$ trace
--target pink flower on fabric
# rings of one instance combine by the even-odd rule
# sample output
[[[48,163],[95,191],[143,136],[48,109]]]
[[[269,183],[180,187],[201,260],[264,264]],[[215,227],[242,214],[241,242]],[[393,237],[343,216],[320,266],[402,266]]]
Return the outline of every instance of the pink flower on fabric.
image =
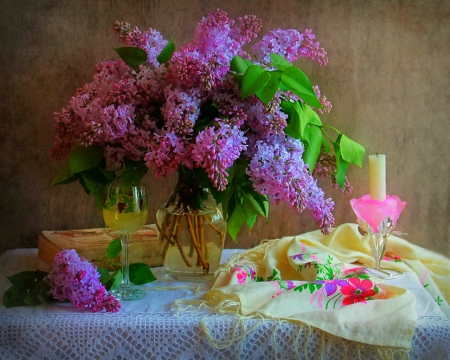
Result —
[[[236,273],[236,277],[238,281],[239,284],[244,284],[246,279],[248,276],[245,270],[243,269],[238,269],[238,271]]]
[[[378,227],[383,220],[389,215],[395,227],[395,225],[402,211],[406,205],[406,203],[396,196],[386,196],[386,200],[382,201],[371,199],[369,193],[359,198],[350,200],[351,205],[357,217],[362,219],[368,223],[371,226],[375,233],[378,233]]]
[[[244,284],[248,281],[247,280],[251,281],[255,279],[256,277],[256,273],[252,267],[250,266],[240,265],[236,265],[234,270],[233,272],[239,284]]]
[[[341,287],[341,293],[346,296],[343,301],[343,305],[346,306],[356,303],[361,302],[366,303],[366,299],[376,294],[374,288],[375,284],[370,280],[355,278],[349,278],[347,284]]]

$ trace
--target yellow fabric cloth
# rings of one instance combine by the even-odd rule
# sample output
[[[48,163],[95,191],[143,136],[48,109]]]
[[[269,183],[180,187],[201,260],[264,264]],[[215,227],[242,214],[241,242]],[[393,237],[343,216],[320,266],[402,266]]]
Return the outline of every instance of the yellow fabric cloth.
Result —
[[[268,241],[243,253],[236,254],[216,272],[212,288],[206,295],[206,303],[218,312],[233,312],[246,316],[260,316],[297,322],[309,325],[345,339],[385,347],[408,348],[417,318],[414,295],[407,290],[370,277],[354,264],[356,262],[373,266],[374,262],[367,239],[362,239],[355,224],[345,224],[335,228],[330,235],[324,236],[319,231]],[[436,299],[441,299],[444,313],[448,314],[450,263],[448,259],[433,252],[423,249],[395,236],[389,236],[386,251],[397,255],[389,262],[382,262],[383,267],[416,273],[419,278]],[[358,280],[352,277],[359,277],[361,270],[364,276]]]

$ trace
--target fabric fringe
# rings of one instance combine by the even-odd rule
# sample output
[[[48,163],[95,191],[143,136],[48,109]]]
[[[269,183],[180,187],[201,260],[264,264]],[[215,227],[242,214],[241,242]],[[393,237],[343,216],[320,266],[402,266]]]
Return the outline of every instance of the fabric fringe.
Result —
[[[276,339],[277,333],[277,329],[284,323],[293,323],[292,321],[275,318],[269,318],[259,313],[255,313],[250,315],[241,315],[240,310],[241,304],[237,301],[227,298],[222,301],[212,308],[208,306],[205,300],[176,300],[173,307],[176,308],[176,312],[177,316],[182,313],[197,313],[203,308],[207,308],[218,314],[222,314],[235,315],[237,320],[232,333],[229,338],[224,340],[214,337],[210,326],[207,322],[207,315],[202,318],[201,328],[204,332],[209,343],[215,348],[219,350],[223,350],[239,341],[239,349],[236,358],[240,358],[242,354],[244,344],[248,335],[257,330],[265,320],[278,321],[271,334],[273,345],[273,349],[274,359],[278,359],[278,348]],[[321,354],[321,359],[327,360],[338,347],[342,349],[341,358],[344,360],[356,360],[354,356],[354,351],[350,356],[350,349],[355,347],[358,355],[358,360],[364,360],[362,350],[369,345],[345,339],[320,330],[317,330],[320,332]],[[298,359],[310,359],[309,352],[310,348],[308,344],[313,335],[314,328],[307,324],[295,321],[300,327],[295,337],[295,341],[293,349]],[[376,346],[371,344],[376,350],[380,360],[405,360],[409,359],[408,349]],[[248,320],[259,320],[248,329],[246,322]]]
[[[240,263],[240,260],[244,258],[248,260],[256,260],[261,259],[269,248],[276,243],[278,239],[272,240],[262,240],[260,245],[245,251],[233,254],[225,263],[220,264],[218,268],[215,273],[215,278],[220,272],[224,271],[231,272],[236,264]]]

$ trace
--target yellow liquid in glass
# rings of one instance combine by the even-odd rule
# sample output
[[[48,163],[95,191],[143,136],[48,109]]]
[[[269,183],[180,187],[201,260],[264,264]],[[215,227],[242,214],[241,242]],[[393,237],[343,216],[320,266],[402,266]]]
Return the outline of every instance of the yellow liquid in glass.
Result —
[[[148,216],[148,210],[145,210],[138,212],[121,213],[113,211],[109,211],[103,208],[103,217],[105,222],[108,227],[114,230],[124,232],[134,232],[141,228],[147,222]]]

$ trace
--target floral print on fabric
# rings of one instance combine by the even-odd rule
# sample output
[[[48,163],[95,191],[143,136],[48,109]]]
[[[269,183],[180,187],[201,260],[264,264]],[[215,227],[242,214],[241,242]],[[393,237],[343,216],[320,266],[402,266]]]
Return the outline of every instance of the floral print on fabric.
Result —
[[[239,284],[244,284],[255,280],[256,278],[256,273],[252,266],[242,265],[244,264],[239,264],[234,266],[233,274],[237,280],[238,285]]]
[[[347,285],[341,287],[341,293],[346,296],[343,300],[343,305],[345,306],[360,302],[364,303],[377,293],[378,289],[372,281],[364,279],[354,278],[349,278]]]
[[[295,277],[290,269],[291,278],[287,278],[281,264],[275,265],[280,267],[264,268],[264,274],[259,274],[251,263],[239,263],[234,265],[232,275],[234,279],[233,283],[243,285],[255,282],[261,282],[273,286],[271,291],[269,287],[259,296],[267,296],[269,300],[292,291],[297,295],[299,304],[306,304],[313,309],[327,310],[340,308],[359,303],[364,304],[371,300],[378,299],[386,299],[388,295],[385,290],[380,289],[370,276],[365,267],[352,264],[344,264],[328,252],[320,249],[307,246],[299,242],[294,250],[288,257],[288,261],[297,274]]]

